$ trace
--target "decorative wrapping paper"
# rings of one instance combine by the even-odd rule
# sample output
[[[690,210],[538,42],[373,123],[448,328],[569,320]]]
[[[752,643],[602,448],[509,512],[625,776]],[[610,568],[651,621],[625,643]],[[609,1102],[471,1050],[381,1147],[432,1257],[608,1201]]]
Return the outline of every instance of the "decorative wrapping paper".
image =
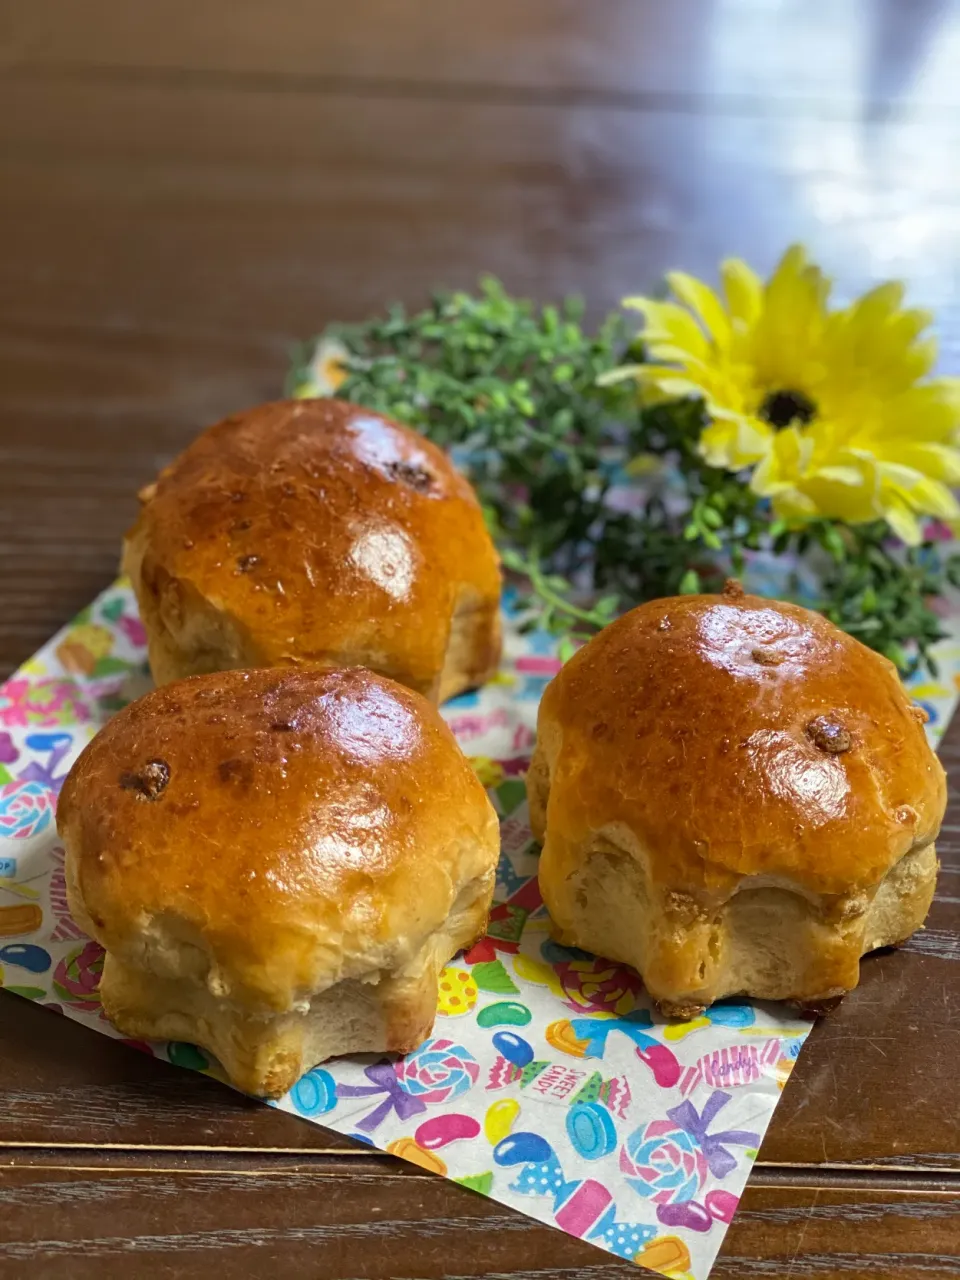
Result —
[[[487,785],[502,820],[502,852],[489,933],[471,952],[453,959],[441,977],[437,1020],[432,1037],[402,1060],[368,1057],[337,1060],[311,1071],[275,1106],[410,1160],[611,1252],[673,1278],[706,1280],[782,1089],[810,1026],[776,1007],[726,1001],[689,1023],[666,1023],[655,1014],[634,971],[553,943],[536,885],[537,850],[527,826],[523,776],[532,745],[539,696],[559,665],[551,637],[519,634],[508,598],[505,659],[500,677],[483,690],[448,703],[444,714]],[[97,991],[103,952],[73,923],[66,903],[63,858],[54,823],[56,795],[77,753],[111,714],[149,687],[142,627],[128,586],[112,586],[0,688],[0,986],[116,1038],[100,1007]],[[916,677],[911,691],[931,714],[930,733],[936,742],[951,712],[960,678],[960,632],[938,646],[942,678]],[[137,1043],[135,1047],[176,1064],[217,1075],[218,1067],[193,1045]],[[761,583],[766,570],[758,561],[751,578]]]

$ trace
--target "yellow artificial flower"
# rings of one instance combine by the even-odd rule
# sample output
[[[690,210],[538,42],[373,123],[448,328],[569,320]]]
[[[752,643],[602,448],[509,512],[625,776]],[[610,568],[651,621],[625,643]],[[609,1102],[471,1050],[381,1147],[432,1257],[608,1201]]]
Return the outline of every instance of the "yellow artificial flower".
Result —
[[[645,394],[703,398],[709,421],[700,440],[700,453],[710,465],[734,471],[751,470],[750,485],[757,494],[771,498],[775,514],[794,525],[818,516],[856,523],[884,518],[903,541],[915,545],[923,535],[918,517],[933,516],[952,523],[960,519],[960,506],[950,487],[960,483],[960,379],[928,377],[937,355],[934,339],[922,336],[933,318],[927,312],[902,308],[903,285],[893,282],[880,285],[844,309],[829,309],[830,282],[799,245],[791,247],[766,284],[741,260],[726,260],[721,267],[723,298],[701,281],[676,271],[666,277],[677,302],[630,297],[623,304],[643,313],[646,324],[641,334],[650,363],[625,366],[604,380],[635,376]]]
[[[347,349],[338,339],[328,337],[318,341],[302,381],[294,388],[293,393],[296,398],[313,398],[333,395],[347,377],[346,362],[349,356]]]

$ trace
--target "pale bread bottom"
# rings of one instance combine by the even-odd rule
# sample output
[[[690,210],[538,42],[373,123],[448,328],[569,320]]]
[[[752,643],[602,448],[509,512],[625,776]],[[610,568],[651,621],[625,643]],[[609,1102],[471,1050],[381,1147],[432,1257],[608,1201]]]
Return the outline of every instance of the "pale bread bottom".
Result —
[[[663,1014],[687,1018],[697,1015],[714,1002],[732,996],[791,1002],[818,1012],[858,984],[860,958],[869,951],[903,942],[923,924],[935,891],[938,864],[933,843],[915,847],[893,865],[880,883],[868,890],[827,898],[805,893],[787,881],[766,877],[746,877],[725,901],[712,901],[692,885],[681,891],[654,883],[649,873],[649,858],[633,832],[615,825],[593,833],[575,847],[548,826],[547,805],[550,783],[546,754],[538,750],[527,779],[532,827],[544,844],[540,866],[541,887],[558,940],[636,968]]]

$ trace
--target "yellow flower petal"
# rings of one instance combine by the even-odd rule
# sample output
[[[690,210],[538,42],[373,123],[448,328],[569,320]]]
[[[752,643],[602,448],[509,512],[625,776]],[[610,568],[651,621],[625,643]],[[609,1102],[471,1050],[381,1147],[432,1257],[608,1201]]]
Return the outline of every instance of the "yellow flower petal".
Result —
[[[664,342],[682,350],[695,358],[704,360],[709,357],[709,345],[703,332],[691,315],[678,304],[648,300],[639,300],[637,308],[644,315],[646,326],[642,334],[644,341],[650,343]]]
[[[652,363],[632,372],[648,393],[701,398],[707,418],[699,448],[708,464],[733,471],[752,470],[751,489],[770,499],[777,514],[796,523],[819,516],[854,523],[885,518],[897,535],[914,544],[922,535],[921,516],[933,516],[960,527],[960,505],[949,487],[960,483],[960,379],[929,378],[936,359],[936,342],[927,332],[931,318],[927,312],[903,307],[903,285],[893,281],[877,286],[845,308],[829,309],[830,281],[797,244],[788,249],[765,285],[744,262],[734,258],[721,264],[722,296],[686,273],[676,272],[667,277],[678,303],[633,297],[629,303],[646,317],[644,337]],[[790,412],[792,395],[797,412],[786,428],[776,429],[766,418]]]
[[[697,315],[708,333],[720,347],[728,347],[732,338],[732,328],[730,320],[719,299],[712,289],[702,282],[684,273],[675,271],[667,274],[667,281],[674,294]]]
[[[922,533],[920,525],[912,511],[902,501],[892,500],[884,505],[883,515],[893,531],[908,546],[918,545],[922,539]]]
[[[918,473],[950,485],[960,485],[960,453],[955,449],[935,443],[918,443],[896,441],[879,445],[872,454],[882,460],[896,461]]]
[[[619,382],[645,377],[649,375],[650,366],[642,364],[628,364],[603,372],[597,379],[597,385],[604,386],[614,385]]]
[[[730,313],[734,321],[738,321],[746,328],[752,327],[759,317],[763,303],[763,286],[761,280],[746,263],[738,259],[727,259],[721,265],[721,275]]]

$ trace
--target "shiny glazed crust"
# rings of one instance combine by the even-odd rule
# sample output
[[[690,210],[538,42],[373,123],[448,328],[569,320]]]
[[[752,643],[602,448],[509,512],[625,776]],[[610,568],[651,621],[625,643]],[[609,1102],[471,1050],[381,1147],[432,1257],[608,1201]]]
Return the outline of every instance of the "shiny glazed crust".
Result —
[[[924,713],[910,703],[891,664],[810,610],[749,596],[732,583],[723,596],[688,596],[647,603],[618,619],[575,655],[546,690],[539,712],[537,748],[528,778],[532,825],[545,844],[540,863],[540,886],[561,940],[634,965],[665,1012],[686,1016],[729,994],[791,1000],[815,1008],[857,985],[861,954],[903,940],[922,924],[933,894],[937,867],[934,846],[946,803],[945,775],[923,732]]]
[[[141,494],[142,512],[125,540],[124,568],[131,578],[148,635],[151,669],[158,685],[197,673],[252,666],[367,666],[439,701],[484,682],[495,672],[500,653],[500,566],[474,493],[443,452],[416,433],[370,411],[341,401],[319,399],[262,405],[210,427]]]
[[[67,851],[68,894],[74,918],[107,949],[101,992],[107,1014],[126,1035],[197,1042],[217,1055],[237,1087],[259,1094],[280,1094],[316,1063],[337,1053],[413,1049],[433,1025],[439,968],[484,932],[499,850],[498,820],[482,786],[435,708],[414,692],[364,670],[258,670],[203,675],[154,691],[117,714],[84,750],[63,785],[57,823]]]

